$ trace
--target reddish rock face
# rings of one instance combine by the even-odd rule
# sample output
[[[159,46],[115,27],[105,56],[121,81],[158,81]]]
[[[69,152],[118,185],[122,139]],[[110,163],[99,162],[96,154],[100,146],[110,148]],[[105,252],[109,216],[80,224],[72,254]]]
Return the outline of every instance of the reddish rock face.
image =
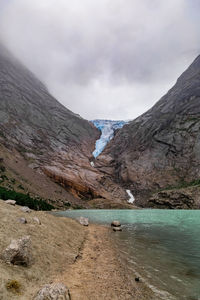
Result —
[[[53,97],[49,93],[45,86],[28,70],[19,62],[0,44],[0,153],[2,158],[6,157],[5,162],[6,166],[15,178],[15,181],[23,179],[23,183],[26,187],[26,192],[30,192],[44,198],[45,195],[49,199],[60,202],[59,208],[66,202],[74,203],[85,206],[87,201],[95,199],[105,199],[119,203],[126,203],[126,193],[118,184],[114,182],[106,170],[99,171],[98,168],[92,167],[90,163],[95,145],[95,141],[99,138],[100,132],[95,128],[93,124],[70,111],[62,105]],[[63,189],[58,189],[58,184]]]
[[[109,200],[112,202],[126,203],[127,196],[124,189],[117,184],[112,179],[109,175],[102,171],[100,172],[97,167],[92,167],[90,163],[90,158],[86,156],[83,152],[78,152],[77,149],[72,149],[67,152],[60,154],[57,153],[54,157],[54,161],[51,161],[51,165],[46,165],[42,167],[43,172],[48,176],[55,182],[61,185],[69,192],[74,195],[74,197],[87,201],[100,198]]]

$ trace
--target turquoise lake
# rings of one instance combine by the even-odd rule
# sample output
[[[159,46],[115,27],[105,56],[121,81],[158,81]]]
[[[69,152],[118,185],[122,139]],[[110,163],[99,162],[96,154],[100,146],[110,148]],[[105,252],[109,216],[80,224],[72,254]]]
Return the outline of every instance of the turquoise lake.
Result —
[[[181,299],[196,300],[200,299],[200,210],[164,210],[144,209],[142,210],[71,210],[60,212],[55,212],[56,215],[69,217],[75,219],[81,216],[88,217],[90,222],[103,225],[110,224],[112,220],[118,220],[122,223],[123,232],[113,233],[114,244],[118,251],[121,259],[127,267],[127,271],[132,277],[135,273],[153,289],[157,295],[157,299]]]

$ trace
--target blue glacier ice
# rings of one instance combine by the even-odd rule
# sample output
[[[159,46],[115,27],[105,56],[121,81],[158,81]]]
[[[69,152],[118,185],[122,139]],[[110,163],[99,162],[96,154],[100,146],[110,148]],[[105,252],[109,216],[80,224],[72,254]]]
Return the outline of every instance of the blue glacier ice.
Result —
[[[115,130],[118,129],[122,128],[124,125],[128,123],[128,121],[124,121],[122,120],[118,121],[108,120],[98,120],[100,119],[91,121],[97,129],[98,128],[101,132],[100,140],[99,138],[96,142],[96,144],[95,149],[93,153],[93,155],[95,158],[100,155],[100,154],[104,149],[108,142],[113,138]]]

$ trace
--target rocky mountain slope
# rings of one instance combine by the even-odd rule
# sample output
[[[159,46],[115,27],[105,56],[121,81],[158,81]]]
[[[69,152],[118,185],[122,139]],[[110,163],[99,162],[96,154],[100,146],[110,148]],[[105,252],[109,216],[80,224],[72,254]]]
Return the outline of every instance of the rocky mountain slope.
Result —
[[[93,150],[95,141],[99,135],[99,131],[87,121],[70,111],[59,103],[56,99],[51,96],[46,88],[35,76],[13,57],[11,53],[0,44],[0,150],[0,155],[4,164],[3,169],[6,169],[6,174],[3,174],[3,179],[8,178],[6,185],[10,185],[15,181],[26,190],[40,196],[57,200],[64,199],[73,202],[74,198],[70,192],[71,186],[65,186],[64,180],[60,179],[63,189],[58,186],[53,184],[44,174],[54,177],[53,166],[61,164],[63,169],[65,165],[78,165],[81,159],[88,160]],[[9,181],[9,177],[12,177],[12,182]],[[57,177],[56,181],[59,181]]]
[[[170,187],[174,190],[175,187],[186,187],[198,182],[200,175],[200,71],[200,56],[198,56],[189,68],[180,76],[172,89],[163,97],[148,111],[138,118],[126,125],[118,132],[102,154],[98,157],[98,166],[100,170],[105,170],[115,178],[115,181],[126,187],[131,189],[132,193],[137,196],[135,201],[140,205],[156,205],[156,201],[152,197],[150,202],[147,200],[152,193]],[[176,202],[172,196],[171,200],[169,195],[165,197],[171,204],[165,206],[169,207]],[[190,207],[200,206],[194,200]],[[184,201],[180,200],[179,208]],[[160,198],[155,195],[155,199]]]
[[[91,166],[92,154],[94,150],[96,141],[100,135],[100,131],[90,122],[71,112],[52,97],[44,85],[28,70],[18,61],[9,52],[4,46],[0,45],[0,164],[0,185],[9,189],[12,188],[18,191],[48,199],[58,207],[72,204],[74,206],[88,207],[88,201],[92,200],[92,206],[95,206],[96,201],[110,206],[110,202],[123,203],[127,203],[127,196],[125,190],[113,181],[112,177]]]
[[[92,123],[71,112],[50,95],[45,86],[28,70],[9,53],[4,47],[0,44],[0,186],[47,199],[57,207],[74,206],[107,208],[120,207],[134,207],[127,203],[129,199],[128,191],[133,194],[134,204],[141,206],[188,208],[200,208],[200,201],[198,197],[200,193],[200,108],[199,103],[200,97],[200,55],[180,77],[173,88],[148,111],[138,118],[114,132],[114,137],[99,156],[94,160],[95,143],[99,138],[101,133]]]

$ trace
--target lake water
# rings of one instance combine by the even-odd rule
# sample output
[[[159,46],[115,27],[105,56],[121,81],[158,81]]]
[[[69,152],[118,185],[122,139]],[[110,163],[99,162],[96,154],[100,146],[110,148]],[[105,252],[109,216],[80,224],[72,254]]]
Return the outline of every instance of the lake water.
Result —
[[[134,275],[133,270],[137,272],[138,276],[144,281],[159,295],[157,299],[182,299],[195,300],[200,299],[200,210],[161,210],[146,209],[142,210],[74,210],[63,212],[57,212],[56,214],[73,218],[81,216],[89,218],[90,222],[101,224],[110,224],[112,220],[118,220],[122,223],[123,232],[113,233],[114,242],[120,254],[121,258],[127,266],[127,272]]]

